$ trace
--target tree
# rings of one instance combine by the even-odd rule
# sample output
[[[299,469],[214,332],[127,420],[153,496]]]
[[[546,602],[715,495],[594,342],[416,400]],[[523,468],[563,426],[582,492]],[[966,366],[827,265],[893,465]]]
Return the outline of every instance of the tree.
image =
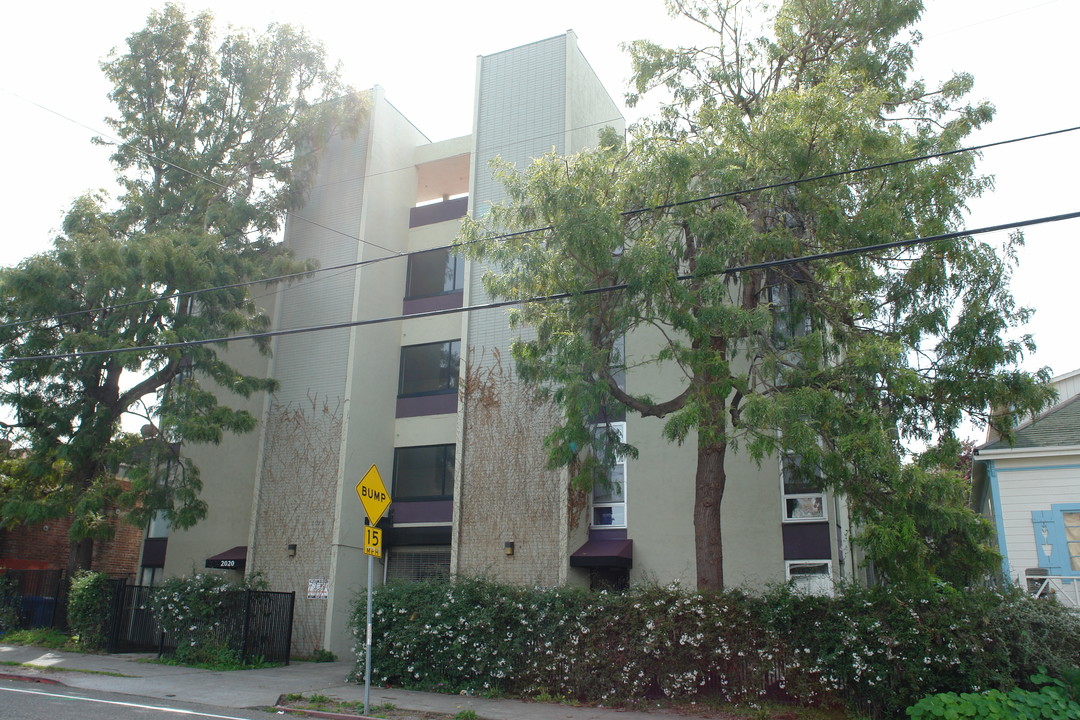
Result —
[[[256,419],[219,402],[212,385],[240,396],[274,387],[268,379],[241,375],[218,355],[222,346],[197,345],[154,350],[153,346],[222,337],[267,328],[268,322],[245,285],[195,294],[199,290],[309,267],[291,258],[273,238],[285,211],[300,202],[312,176],[317,146],[331,134],[355,129],[363,113],[362,99],[339,83],[337,70],[327,66],[321,45],[290,26],[272,25],[261,35],[236,30],[216,43],[209,13],[188,17],[176,5],[149,14],[146,27],[129,36],[126,50],[101,63],[118,113],[107,121],[120,139],[111,158],[123,193],[113,205],[99,192],[75,200],[52,250],[0,271],[0,400],[15,416],[4,430],[26,453],[24,466],[0,485],[3,524],[73,517],[70,569],[89,566],[94,539],[112,535],[111,517],[119,510],[137,524],[161,510],[174,527],[187,528],[205,515],[197,469],[179,451],[183,442],[219,442],[225,433],[252,430]],[[142,412],[159,430],[142,441],[119,432],[123,415]],[[133,464],[126,488],[116,478],[121,463]],[[130,348],[135,351],[89,354]]]
[[[989,405],[1036,408],[1047,402],[1047,372],[1024,373],[1015,365],[1034,345],[1029,336],[1014,336],[1030,312],[1016,306],[1007,286],[1017,234],[1000,253],[971,236],[888,250],[863,251],[865,246],[944,233],[962,226],[966,201],[991,187],[968,153],[750,192],[754,188],[956,149],[970,132],[993,117],[990,104],[964,104],[973,80],[960,74],[932,90],[908,77],[918,36],[902,37],[922,12],[917,0],[784,0],[765,34],[753,38],[747,3],[670,2],[672,11],[714,33],[714,47],[666,49],[647,42],[632,43],[635,94],[665,88],[670,98],[660,114],[634,130],[626,142],[609,132],[598,149],[567,158],[548,155],[523,170],[501,169],[508,200],[462,230],[462,249],[496,268],[483,279],[491,295],[520,300],[568,292],[567,299],[523,304],[511,321],[534,332],[512,347],[519,372],[560,407],[563,424],[547,438],[551,466],[570,466],[583,486],[599,481],[614,451],[629,452],[612,433],[593,430],[614,403],[640,415],[666,418],[664,433],[672,442],[696,442],[695,543],[698,587],[719,589],[724,586],[720,512],[730,451],[747,452],[759,461],[783,453],[833,489],[849,494],[855,519],[868,523],[904,508],[897,498],[928,480],[905,465],[906,443],[948,444],[965,413],[1008,432],[1008,418],[988,416]],[[683,380],[680,393],[660,398],[633,384],[633,371],[652,364]],[[655,351],[625,356],[621,339],[650,337]],[[880,541],[867,547],[882,558],[902,548]],[[814,260],[798,258],[838,251],[851,253]]]

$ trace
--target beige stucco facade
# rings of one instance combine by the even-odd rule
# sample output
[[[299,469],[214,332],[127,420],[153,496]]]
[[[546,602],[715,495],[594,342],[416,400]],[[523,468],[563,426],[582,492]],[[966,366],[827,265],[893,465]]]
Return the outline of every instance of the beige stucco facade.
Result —
[[[270,358],[239,342],[229,355],[243,371],[276,378],[280,389],[240,402],[260,420],[258,431],[213,446],[184,448],[202,468],[209,517],[190,531],[170,532],[164,573],[172,575],[201,571],[207,558],[238,545],[246,548],[246,573],[260,572],[272,589],[297,593],[292,652],[299,657],[323,647],[345,657],[354,649],[348,614],[368,582],[368,558],[364,553],[364,514],[354,486],[373,464],[395,494],[389,517],[381,522],[387,548],[373,564],[373,582],[460,573],[532,585],[597,585],[605,570],[575,562],[579,550],[600,537],[632,542],[632,554],[617,559],[630,582],[695,583],[693,520],[695,455],[693,435],[681,446],[662,439],[662,419],[629,417],[625,436],[641,453],[626,465],[624,520],[615,527],[591,527],[590,494],[570,488],[566,470],[548,470],[543,439],[555,422],[553,411],[516,377],[508,349],[515,336],[503,309],[477,309],[488,301],[480,280],[484,266],[455,263],[449,251],[465,209],[476,215],[503,196],[489,169],[495,156],[521,166],[551,149],[566,154],[594,144],[601,129],[625,130],[621,112],[591,71],[572,32],[478,59],[473,135],[432,143],[391,105],[380,88],[372,89],[370,118],[357,137],[336,137],[320,156],[319,173],[306,205],[288,218],[284,241],[300,257],[316,259],[326,271],[267,290],[266,307],[277,330],[334,325],[336,329],[275,337]],[[738,456],[731,460],[724,509],[725,572],[730,584],[751,590],[787,578],[793,535],[786,526],[779,460],[756,463]],[[836,528],[835,501],[819,499],[830,511],[815,519],[818,554],[800,559],[823,563],[830,579],[841,576],[846,528]],[[651,366],[632,371],[626,380],[629,391],[678,395],[679,377]],[[421,380],[443,384],[413,392],[407,376],[433,357],[440,358]],[[627,355],[648,353],[659,340],[644,333],[627,338]],[[422,258],[445,258],[445,278],[421,277]]]

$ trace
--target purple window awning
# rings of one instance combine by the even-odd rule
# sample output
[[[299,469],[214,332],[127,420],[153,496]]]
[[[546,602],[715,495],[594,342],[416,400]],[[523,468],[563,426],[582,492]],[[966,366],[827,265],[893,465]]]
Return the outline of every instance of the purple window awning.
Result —
[[[583,568],[605,567],[632,568],[632,559],[633,541],[629,539],[591,539],[570,555],[570,566]]]

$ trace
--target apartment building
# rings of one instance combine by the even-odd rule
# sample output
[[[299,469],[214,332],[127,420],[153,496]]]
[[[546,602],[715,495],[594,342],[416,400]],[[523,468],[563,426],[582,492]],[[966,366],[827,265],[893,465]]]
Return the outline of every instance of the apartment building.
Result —
[[[201,469],[210,516],[188,532],[151,527],[143,560],[144,578],[214,569],[227,573],[260,572],[274,589],[297,592],[294,655],[322,647],[344,656],[354,645],[347,625],[352,602],[367,584],[363,511],[354,487],[370,466],[377,465],[393,496],[389,517],[383,521],[385,553],[375,564],[376,583],[467,573],[527,584],[611,587],[645,581],[694,583],[693,498],[694,450],[663,441],[657,418],[622,417],[615,426],[641,452],[638,460],[618,464],[609,487],[586,493],[570,489],[566,472],[547,470],[542,442],[553,414],[515,374],[508,350],[514,335],[503,309],[474,309],[488,301],[480,280],[485,269],[448,251],[465,213],[480,213],[503,196],[490,168],[495,157],[523,166],[543,152],[571,153],[592,145],[603,128],[625,129],[623,117],[569,33],[478,58],[472,135],[432,142],[393,106],[379,87],[372,90],[370,120],[356,138],[336,138],[320,161],[318,177],[305,207],[288,218],[284,240],[299,257],[315,258],[323,273],[268,289],[261,301],[280,329],[338,325],[342,328],[276,337],[269,358],[240,343],[229,350],[229,359],[245,372],[273,376],[281,385],[276,393],[231,401],[262,419],[258,431],[209,447],[187,448]],[[746,458],[731,466],[724,513],[725,573],[731,585],[752,589],[789,578],[820,592],[852,571],[843,503],[785,472],[779,460],[759,465]],[[627,389],[661,392],[677,380],[655,370],[628,373]],[[625,338],[629,357],[659,340],[644,333]]]

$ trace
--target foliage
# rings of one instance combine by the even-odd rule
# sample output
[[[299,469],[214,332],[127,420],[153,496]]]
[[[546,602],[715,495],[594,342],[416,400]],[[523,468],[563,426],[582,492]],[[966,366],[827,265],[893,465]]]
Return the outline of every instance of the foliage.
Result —
[[[782,586],[759,598],[735,592],[690,592],[677,587],[637,586],[623,593],[591,593],[567,588],[535,589],[501,585],[477,578],[453,581],[386,585],[376,591],[373,609],[373,681],[442,692],[490,693],[633,706],[653,697],[677,701],[759,702],[766,697],[786,698],[805,705],[840,705],[878,717],[893,717],[925,695],[946,691],[976,692],[992,688],[1008,690],[1026,681],[1041,666],[1057,677],[1080,662],[1080,620],[1060,605],[1014,591],[996,592],[985,589],[840,587],[833,597],[802,595]],[[365,601],[359,597],[352,619],[358,637],[364,637]],[[360,645],[356,675],[363,676],[363,649]]]
[[[79,646],[71,637],[53,628],[32,628],[9,631],[3,635],[3,643],[15,645],[24,645],[51,649],[70,650],[78,650]]]
[[[113,586],[106,574],[101,572],[79,571],[73,577],[70,584],[67,615],[69,628],[79,647],[85,650],[102,650],[105,646],[113,596]]]
[[[239,667],[243,664],[236,648],[234,623],[228,622],[228,618],[238,613],[243,601],[242,589],[221,576],[207,573],[186,577],[174,577],[166,580],[152,597],[151,604],[155,618],[161,627],[176,644],[174,658],[177,663],[187,665],[203,665],[221,668]]]
[[[323,648],[316,648],[310,659],[313,662],[321,663],[330,662],[336,662],[338,658],[333,652]]]
[[[256,422],[249,413],[228,407],[210,387],[241,397],[274,387],[269,380],[239,373],[219,354],[224,345],[165,346],[262,330],[269,322],[242,281],[310,267],[291,259],[273,237],[286,210],[299,204],[311,179],[318,145],[336,131],[350,131],[364,114],[359,98],[339,83],[336,69],[328,68],[322,47],[296,28],[272,24],[263,35],[238,30],[216,39],[209,13],[188,16],[176,5],[149,14],[146,27],[129,36],[126,49],[102,63],[117,113],[107,121],[119,141],[111,158],[122,193],[115,204],[99,193],[75,199],[52,250],[0,271],[0,403],[11,408],[16,421],[4,426],[6,434],[28,453],[24,466],[0,483],[0,517],[4,525],[72,516],[71,540],[80,543],[72,564],[88,565],[93,539],[110,538],[116,509],[139,525],[160,510],[174,528],[188,528],[206,514],[197,470],[181,452],[181,442],[218,443],[226,432],[249,432]],[[150,438],[120,435],[120,419],[131,412],[158,424]],[[125,486],[115,478],[121,462],[131,465]],[[194,296],[193,290],[224,287]]]
[[[1077,700],[1077,687],[1070,688],[1064,681],[1043,675],[1036,675],[1031,678],[1032,684],[1040,686],[1037,692],[1016,687],[1007,693],[994,689],[979,693],[941,693],[924,698],[907,709],[906,714],[914,720],[937,718],[996,718],[1022,720],[1026,719],[1053,718],[1059,720],[1080,719],[1080,704]]]
[[[608,131],[597,148],[569,157],[547,155],[525,169],[500,168],[507,200],[476,220],[466,221],[460,239],[463,252],[490,263],[484,286],[496,298],[522,300],[567,293],[558,300],[523,303],[510,317],[535,332],[512,347],[519,373],[559,406],[563,422],[547,439],[550,465],[569,468],[584,487],[599,481],[615,453],[633,453],[593,427],[615,403],[644,417],[663,417],[665,438],[696,443],[695,516],[698,587],[723,588],[721,513],[729,449],[759,460],[788,453],[830,487],[851,494],[854,517],[864,527],[908,510],[924,487],[944,498],[954,497],[952,480],[904,468],[905,443],[948,444],[965,413],[1008,432],[1010,417],[988,415],[991,405],[1033,410],[1049,401],[1048,371],[1029,374],[1016,365],[1034,346],[1029,336],[1013,337],[1031,311],[1016,306],[1008,287],[1017,235],[1002,252],[968,236],[906,247],[863,248],[953,231],[962,225],[966,203],[990,187],[990,179],[978,176],[970,152],[863,172],[857,168],[958,149],[969,133],[989,121],[994,110],[987,103],[967,104],[972,78],[960,74],[933,88],[909,77],[918,36],[909,30],[921,12],[920,0],[784,0],[768,28],[741,2],[672,0],[672,10],[716,34],[714,47],[665,49],[648,42],[631,43],[636,94],[659,88],[670,94],[662,115],[643,124],[624,142]],[[944,568],[915,566],[943,550],[961,554],[943,573],[952,581],[991,566],[973,515],[952,504],[942,516],[922,517],[911,526],[884,529],[867,547],[874,559],[896,557],[912,563],[895,578],[934,580]],[[679,387],[660,397],[657,366]],[[830,176],[796,185],[788,180]]]
[[[18,583],[13,576],[3,573],[0,576],[0,634],[8,633],[18,627],[21,602],[21,597],[18,591]]]

